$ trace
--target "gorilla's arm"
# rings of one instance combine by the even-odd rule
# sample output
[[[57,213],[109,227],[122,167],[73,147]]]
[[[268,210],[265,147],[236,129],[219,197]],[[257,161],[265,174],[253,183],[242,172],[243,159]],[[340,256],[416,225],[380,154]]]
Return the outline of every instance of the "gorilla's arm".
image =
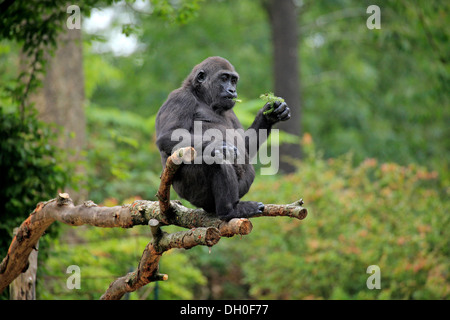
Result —
[[[269,135],[274,124],[281,121],[286,121],[290,119],[290,110],[286,103],[274,102],[273,112],[267,113],[267,111],[272,107],[270,103],[266,103],[258,112],[253,123],[246,132],[245,136],[246,150],[248,154],[250,159],[254,157],[262,144],[263,144]],[[256,139],[257,143],[256,148],[251,148],[250,143],[254,142],[250,139],[252,130],[256,131]],[[260,130],[266,130],[266,134],[260,134]]]

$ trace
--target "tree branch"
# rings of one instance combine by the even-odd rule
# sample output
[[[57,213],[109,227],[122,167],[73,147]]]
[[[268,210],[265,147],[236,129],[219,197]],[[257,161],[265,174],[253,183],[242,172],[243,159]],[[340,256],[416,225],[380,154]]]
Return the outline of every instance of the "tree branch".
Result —
[[[156,196],[159,200],[160,211],[161,219],[167,223],[167,219],[165,217],[169,214],[170,206],[170,187],[172,184],[173,178],[180,165],[183,163],[191,163],[196,156],[196,150],[192,147],[187,147],[179,149],[175,152],[167,159],[165,167],[161,176],[161,180],[159,189]]]
[[[285,216],[302,220],[307,217],[307,209],[301,206],[305,203],[302,198],[293,203],[286,205],[268,204],[266,205],[262,214],[256,215],[253,217],[268,216]]]
[[[170,201],[170,185],[177,168],[181,165],[182,161],[193,159],[195,153],[188,147],[182,151],[177,151],[167,161],[165,169],[161,177],[161,183],[158,193],[158,201],[138,200],[129,205],[110,207],[100,207],[91,201],[87,201],[80,205],[74,206],[73,202],[67,193],[62,193],[55,199],[39,203],[27,219],[21,224],[16,235],[13,239],[7,254],[0,265],[0,293],[20,274],[28,268],[27,263],[29,255],[44,232],[55,220],[69,225],[78,226],[86,224],[98,227],[115,228],[115,227],[128,228],[138,225],[144,225],[149,224],[152,230],[153,240],[146,246],[136,271],[130,273],[114,281],[102,297],[102,299],[119,299],[127,292],[133,291],[152,281],[167,280],[167,275],[158,274],[158,265],[160,257],[164,252],[173,248],[183,248],[188,249],[198,245],[214,246],[222,236],[231,237],[237,234],[246,235],[250,233],[253,227],[249,219],[236,218],[227,222],[219,219],[213,214],[208,213],[201,209],[192,209],[185,207],[178,201]],[[285,216],[304,220],[308,211],[302,207],[304,201],[300,200],[288,205],[266,204],[263,213],[257,216]],[[186,228],[190,230],[168,234],[159,228],[165,225],[174,225]]]
[[[204,245],[211,246],[216,244],[220,239],[220,233],[218,229],[214,228],[200,228],[168,234],[160,229],[159,221],[155,219],[150,219],[149,224],[152,231],[153,241],[146,246],[136,271],[129,273],[125,276],[118,279],[111,283],[108,289],[101,297],[102,300],[118,300],[127,292],[131,292],[153,281],[164,281],[168,279],[168,275],[158,273],[159,260],[163,253],[173,248],[182,248],[189,249],[197,245]]]

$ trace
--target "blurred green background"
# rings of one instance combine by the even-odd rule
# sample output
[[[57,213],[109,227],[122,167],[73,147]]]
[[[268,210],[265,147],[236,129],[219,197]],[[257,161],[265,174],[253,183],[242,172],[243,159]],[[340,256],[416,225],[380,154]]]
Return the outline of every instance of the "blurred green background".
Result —
[[[381,1],[381,30],[371,30],[366,27],[368,0],[319,1],[295,1],[298,11],[298,53],[301,105],[301,133],[281,137],[302,147],[303,158],[288,159],[297,169],[292,173],[257,177],[246,199],[287,205],[302,197],[310,215],[303,221],[265,217],[253,219],[253,232],[245,237],[223,238],[208,254],[208,248],[198,247],[188,250],[171,250],[161,258],[160,272],[169,274],[169,281],[150,284],[126,297],[134,299],[450,299],[450,200],[450,177],[448,167],[450,157],[449,4],[445,1]],[[161,166],[155,142],[154,120],[157,111],[170,92],[179,86],[194,65],[211,55],[223,56],[233,64],[241,77],[238,87],[239,98],[244,101],[234,108],[245,128],[249,126],[262,103],[257,99],[261,93],[274,91],[271,27],[263,1],[161,1],[152,1],[152,10],[141,1],[133,8],[133,2],[119,3],[88,1],[82,7],[82,64],[77,66],[84,79],[85,142],[77,161],[71,158],[71,147],[59,149],[53,141],[64,128],[42,122],[35,112],[20,112],[27,89],[19,76],[24,71],[22,56],[27,53],[24,30],[11,28],[13,15],[2,15],[0,50],[0,167],[5,180],[0,197],[0,254],[4,257],[11,239],[12,229],[24,220],[38,202],[54,198],[57,191],[69,187],[83,198],[108,206],[130,203],[135,199],[155,200]],[[150,230],[144,227],[122,230],[62,226],[58,224],[41,240],[37,286],[37,299],[98,299],[113,280],[135,269],[145,246],[151,238]],[[68,290],[66,268],[74,264],[80,266],[82,281],[80,290]],[[366,285],[369,265],[379,265],[381,272],[381,289],[369,290]],[[43,23],[36,33],[43,34],[59,28]],[[32,81],[29,90],[39,90]],[[166,231],[179,230],[169,226]]]

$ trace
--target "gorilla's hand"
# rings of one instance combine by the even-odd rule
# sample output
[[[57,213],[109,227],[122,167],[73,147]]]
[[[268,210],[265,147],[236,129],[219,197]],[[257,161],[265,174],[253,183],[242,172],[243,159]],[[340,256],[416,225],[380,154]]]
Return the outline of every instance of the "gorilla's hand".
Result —
[[[274,102],[273,105],[270,103],[266,103],[262,109],[263,113],[263,115],[267,121],[271,124],[274,124],[280,121],[285,121],[289,120],[291,116],[289,108],[285,102]]]
[[[237,147],[231,144],[227,144],[224,140],[222,146],[218,147],[216,147],[214,152],[216,157],[228,162],[234,163],[240,154]]]

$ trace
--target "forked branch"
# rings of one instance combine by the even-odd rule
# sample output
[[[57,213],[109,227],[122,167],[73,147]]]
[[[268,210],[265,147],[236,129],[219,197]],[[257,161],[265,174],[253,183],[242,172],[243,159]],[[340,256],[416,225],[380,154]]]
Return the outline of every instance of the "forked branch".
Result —
[[[169,234],[161,230],[159,221],[153,218],[149,222],[153,237],[153,241],[147,244],[140,261],[137,270],[119,278],[110,284],[109,288],[101,297],[102,300],[119,300],[125,293],[134,291],[147,284],[154,281],[163,281],[168,279],[168,275],[158,273],[159,260],[163,253],[173,248],[183,248],[188,249],[198,245],[214,246],[220,239],[220,233],[218,229],[212,227],[208,228],[198,228]]]
[[[149,224],[152,230],[153,239],[145,248],[137,269],[130,273],[114,281],[102,297],[102,299],[119,299],[127,292],[134,291],[152,281],[167,280],[168,276],[158,273],[158,267],[159,259],[164,252],[173,248],[183,248],[188,249],[198,245],[214,246],[222,236],[231,237],[237,234],[246,235],[252,231],[252,225],[249,219],[233,219],[227,222],[219,219],[213,214],[206,213],[203,209],[192,209],[185,207],[178,201],[170,201],[170,187],[174,174],[182,162],[186,162],[195,157],[195,151],[191,148],[185,148],[177,151],[168,159],[161,178],[161,183],[157,195],[159,201],[150,201],[138,200],[129,205],[110,207],[100,207],[91,201],[87,201],[76,207],[67,193],[62,193],[55,199],[39,203],[27,219],[22,223],[12,241],[7,254],[0,265],[0,293],[20,274],[28,268],[27,263],[29,255],[44,232],[55,220],[72,226],[89,225],[100,227],[113,228],[117,227],[126,228]],[[263,213],[257,216],[285,216],[304,220],[308,211],[302,207],[304,201],[300,200],[288,205],[278,205],[266,204]],[[159,228],[165,225],[176,225],[190,230],[169,234],[164,232]]]

